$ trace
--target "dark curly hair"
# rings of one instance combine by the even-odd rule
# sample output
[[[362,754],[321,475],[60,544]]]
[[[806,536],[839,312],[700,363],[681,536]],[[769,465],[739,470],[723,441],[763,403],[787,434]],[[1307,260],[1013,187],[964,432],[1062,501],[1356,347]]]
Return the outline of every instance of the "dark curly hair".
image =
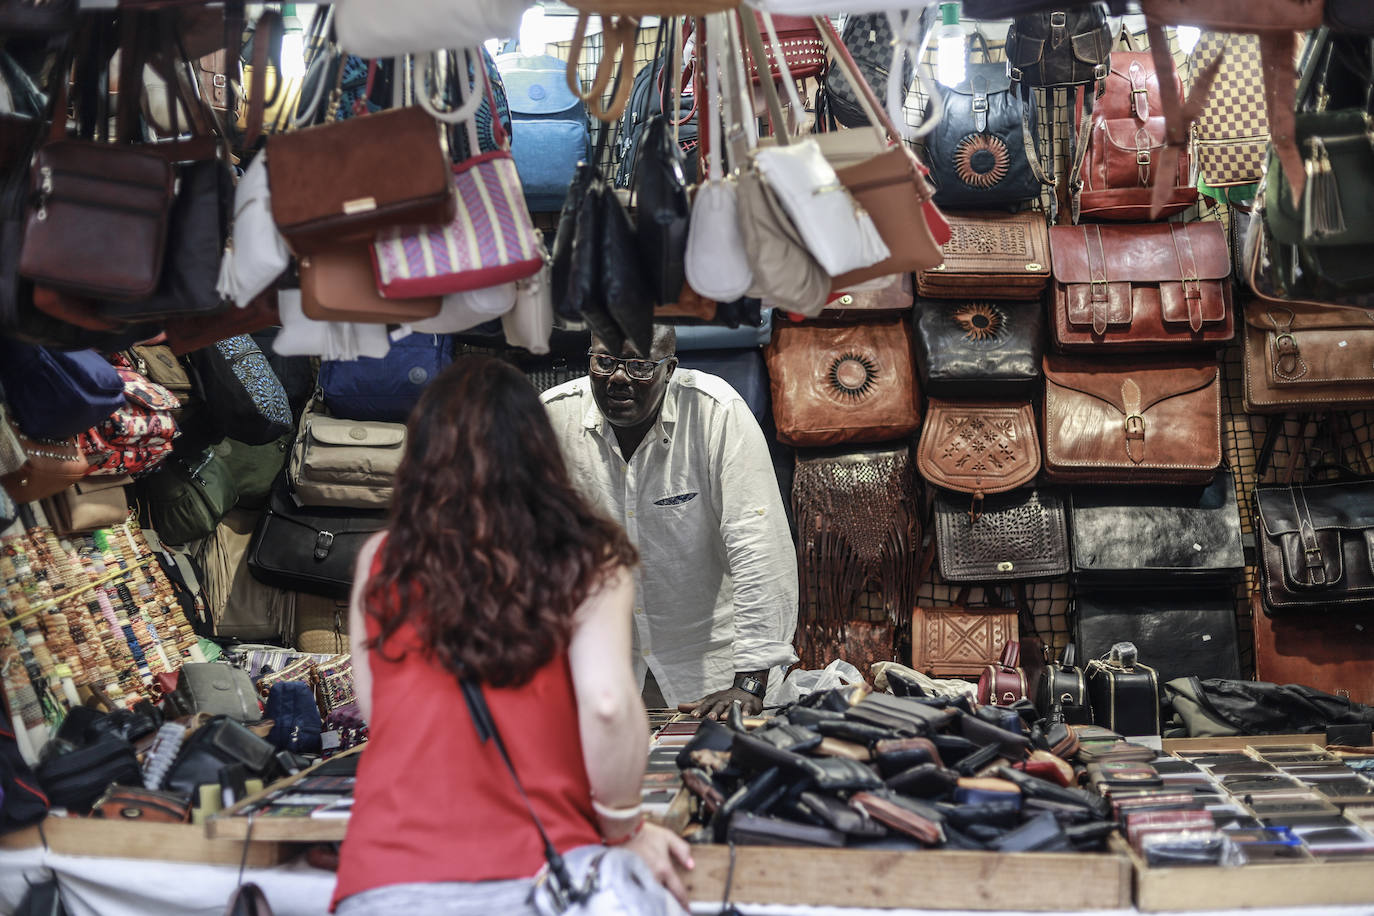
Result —
[[[445,669],[499,687],[522,685],[568,643],[574,611],[616,568],[634,566],[638,556],[623,530],[584,500],[572,486],[556,437],[536,390],[518,369],[494,357],[464,356],[456,360],[427,387],[409,418],[406,454],[397,472],[388,530],[379,568],[366,587],[366,608],[380,622],[380,635],[369,645],[380,649],[405,623],[413,626],[422,644]]]

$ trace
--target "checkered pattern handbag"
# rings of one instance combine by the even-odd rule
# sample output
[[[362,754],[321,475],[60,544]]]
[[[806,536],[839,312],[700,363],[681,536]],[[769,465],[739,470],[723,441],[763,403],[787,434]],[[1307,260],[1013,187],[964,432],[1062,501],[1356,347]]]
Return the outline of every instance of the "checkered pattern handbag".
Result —
[[[1267,147],[1270,137],[1266,110],[1263,69],[1258,35],[1206,31],[1200,38],[1189,59],[1190,72],[1197,74],[1223,50],[1225,56],[1204,108],[1196,121],[1197,155],[1200,174],[1213,188],[1256,183],[1263,174]]]

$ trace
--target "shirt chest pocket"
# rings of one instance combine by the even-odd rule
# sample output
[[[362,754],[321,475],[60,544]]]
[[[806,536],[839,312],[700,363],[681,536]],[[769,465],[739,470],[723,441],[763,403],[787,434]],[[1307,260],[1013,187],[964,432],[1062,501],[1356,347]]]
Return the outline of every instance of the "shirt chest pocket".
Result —
[[[679,518],[699,512],[705,504],[704,495],[698,491],[689,489],[668,494],[651,502],[650,508],[654,516],[660,518]]]

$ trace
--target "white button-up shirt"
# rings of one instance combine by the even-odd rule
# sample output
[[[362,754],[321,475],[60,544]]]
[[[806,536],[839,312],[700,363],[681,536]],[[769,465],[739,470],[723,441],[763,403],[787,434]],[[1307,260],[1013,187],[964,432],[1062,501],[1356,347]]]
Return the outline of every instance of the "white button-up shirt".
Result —
[[[595,403],[587,376],[550,389],[542,395],[571,475],[583,495],[624,526],[642,561],[635,571],[634,660],[637,679],[642,685],[646,668],[651,669],[669,706],[692,701],[732,685],[735,672],[771,669],[797,660],[792,644],[798,610],[798,575],[794,548],[765,438],[744,400],[725,380],[706,373],[678,368],[670,378],[659,419],[626,463],[612,427]],[[781,679],[770,677],[770,694]]]

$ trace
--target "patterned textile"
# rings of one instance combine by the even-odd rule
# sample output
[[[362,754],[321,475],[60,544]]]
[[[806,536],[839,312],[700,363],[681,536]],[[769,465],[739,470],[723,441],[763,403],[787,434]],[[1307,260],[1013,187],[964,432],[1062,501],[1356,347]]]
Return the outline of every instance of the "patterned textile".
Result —
[[[78,444],[92,461],[88,476],[140,475],[155,469],[171,453],[173,440],[180,432],[171,412],[180,408],[180,401],[170,391],[136,372],[119,356],[115,368],[124,382],[125,406],[98,425],[77,437]]]
[[[250,396],[259,413],[269,422],[291,428],[294,424],[291,408],[283,385],[273,370],[269,360],[251,336],[244,334],[216,342],[215,347],[231,367],[235,377],[243,386]]]
[[[1196,123],[1197,153],[1200,173],[1210,186],[1219,187],[1256,182],[1262,176],[1269,137],[1259,40],[1257,35],[1208,32],[1201,36],[1189,60],[1193,73],[1200,72],[1221,52],[1225,57],[1204,107]]]

